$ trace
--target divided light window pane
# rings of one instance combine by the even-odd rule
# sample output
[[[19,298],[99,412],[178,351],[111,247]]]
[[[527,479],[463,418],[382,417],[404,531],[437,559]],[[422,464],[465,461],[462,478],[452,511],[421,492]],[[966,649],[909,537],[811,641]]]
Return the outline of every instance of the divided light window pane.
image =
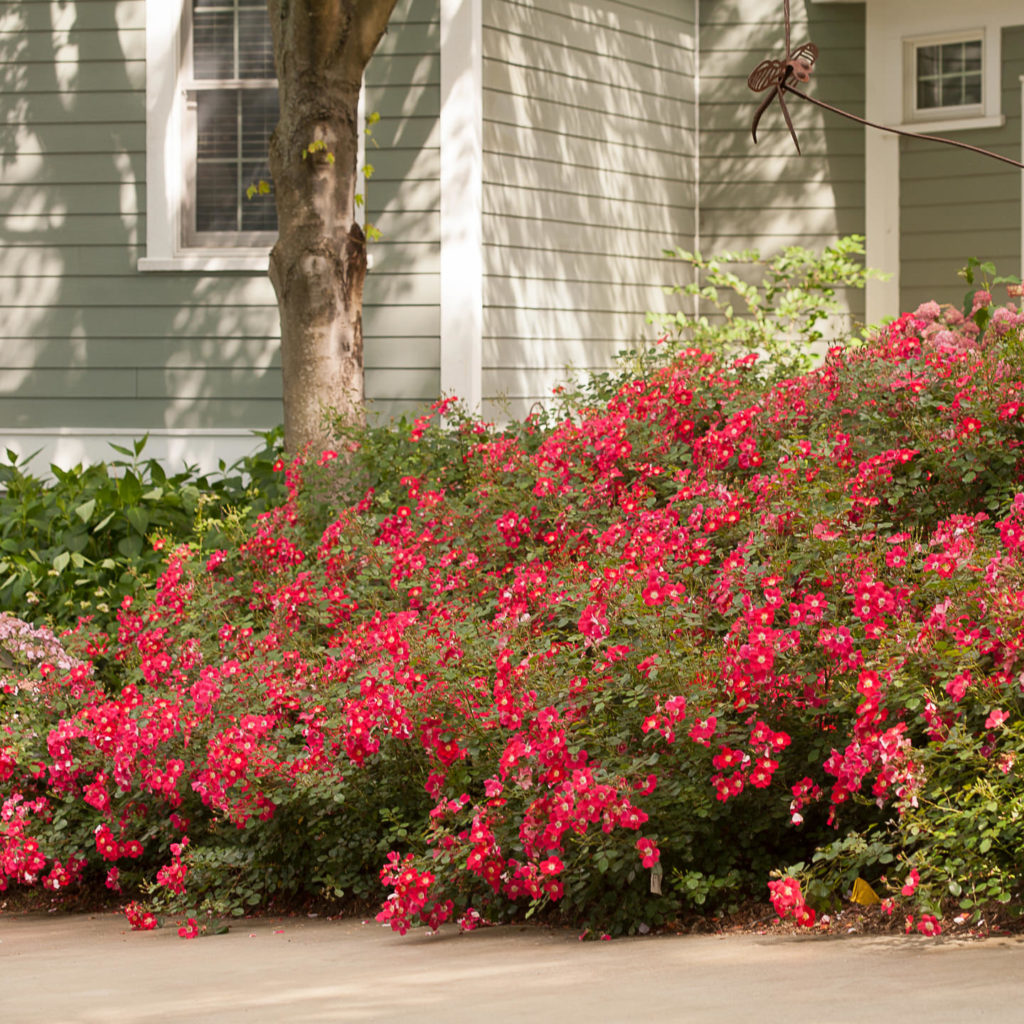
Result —
[[[203,12],[196,10],[193,15],[193,53],[194,77],[198,80],[217,80],[234,78],[235,40],[233,11],[218,10]]]
[[[276,77],[276,71],[274,65],[272,40],[267,11],[265,4],[255,9],[238,10],[238,78],[272,79]]]
[[[193,89],[196,105],[195,231],[200,232],[276,232],[276,210],[272,194],[246,198],[247,187],[270,178],[267,157],[269,138],[279,116],[271,34],[265,0],[192,0]]]
[[[969,40],[951,43],[917,47],[916,79],[917,109],[925,109],[979,105],[982,101],[982,40]]]
[[[270,178],[267,156],[268,140],[278,117],[277,90],[272,89],[204,90],[197,93],[197,149],[195,227],[199,232],[276,231],[276,209],[273,195],[257,195],[250,199],[245,193],[250,185]]]

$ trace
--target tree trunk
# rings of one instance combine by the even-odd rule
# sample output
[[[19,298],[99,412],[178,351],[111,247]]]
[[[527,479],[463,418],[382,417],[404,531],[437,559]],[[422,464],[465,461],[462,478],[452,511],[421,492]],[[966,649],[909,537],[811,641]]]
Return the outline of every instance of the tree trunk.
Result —
[[[330,444],[332,416],[352,424],[364,418],[362,303],[367,264],[364,234],[355,218],[359,125],[358,106],[362,73],[385,28],[395,0],[268,0],[274,42],[281,114],[270,144],[270,166],[277,206],[279,238],[271,253],[269,271],[280,309],[285,442],[288,452],[322,449]]]

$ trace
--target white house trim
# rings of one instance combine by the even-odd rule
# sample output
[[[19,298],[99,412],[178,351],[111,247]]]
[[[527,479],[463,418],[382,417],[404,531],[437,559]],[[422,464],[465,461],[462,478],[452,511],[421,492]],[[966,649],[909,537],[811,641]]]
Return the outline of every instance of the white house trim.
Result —
[[[151,261],[167,261],[175,256],[179,234],[178,214],[180,209],[182,185],[181,160],[181,114],[182,98],[177,87],[180,64],[180,31],[185,0],[146,0],[146,174],[147,218],[146,257],[139,260],[139,269],[150,269],[143,265]]]
[[[440,140],[441,227],[440,284],[440,379],[442,395],[456,395],[472,412],[480,411],[482,400],[483,258],[482,186],[483,164],[483,121],[482,0],[440,0],[440,60],[441,82]]]
[[[1001,61],[1001,30],[1008,26],[1024,24],[1024,11],[1019,0],[991,0],[984,5],[984,14],[958,0],[866,0],[866,118],[880,124],[929,133],[996,126],[1003,123],[1000,83]],[[935,36],[973,30],[985,33],[984,112],[977,118],[904,123],[904,72],[905,42],[922,39],[922,25]],[[866,320],[870,325],[899,313],[900,276],[900,157],[897,137],[866,127],[865,163],[866,255],[868,265],[892,275],[886,280],[870,280],[866,290]]]
[[[694,250],[699,253],[701,249],[701,205],[700,201],[701,185],[700,153],[701,127],[700,113],[701,79],[700,30],[700,0],[694,0],[692,13],[693,21],[694,87],[694,146]],[[695,296],[695,309],[699,309],[699,296]]]
[[[53,465],[66,470],[80,464],[87,465],[127,458],[110,447],[112,442],[130,448],[144,433],[149,435],[140,459],[154,458],[173,472],[187,465],[194,465],[202,472],[215,472],[222,461],[228,466],[262,448],[263,443],[254,430],[226,429],[146,429],[90,428],[74,427],[70,428],[6,428],[4,434],[4,446],[23,460],[39,452],[38,458],[30,463],[33,473],[45,475],[45,467]]]
[[[885,280],[871,279],[867,282],[865,318],[869,325],[899,313],[900,274],[900,183],[898,137],[866,127],[865,134],[865,208],[866,260],[868,266],[882,271],[889,275]],[[866,11],[865,116],[878,124],[902,119],[892,115],[902,104],[901,48],[899,38],[895,37],[895,58],[890,51],[888,29],[892,6],[868,1]]]

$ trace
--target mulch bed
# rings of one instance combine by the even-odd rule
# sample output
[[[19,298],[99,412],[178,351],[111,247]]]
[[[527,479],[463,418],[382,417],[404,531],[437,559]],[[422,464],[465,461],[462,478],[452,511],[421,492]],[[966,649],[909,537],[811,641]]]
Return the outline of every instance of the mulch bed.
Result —
[[[820,915],[812,928],[799,927],[792,919],[780,919],[770,904],[749,904],[732,913],[716,915],[688,915],[655,930],[659,934],[796,936],[899,935],[907,931],[905,914],[898,911],[888,916],[878,905],[866,906],[844,901],[840,909],[832,913]],[[10,889],[0,894],[0,915],[10,916],[33,913],[64,914],[116,912],[129,898],[114,893],[83,890],[56,894],[33,889]],[[1000,936],[1024,934],[1024,914],[1015,914],[1001,906],[992,905],[975,925],[966,917],[958,923],[956,911],[951,911],[942,918],[942,935],[959,939],[985,939]],[[343,905],[317,902],[295,906],[273,906],[250,916],[341,917],[372,917],[378,908],[367,905]]]

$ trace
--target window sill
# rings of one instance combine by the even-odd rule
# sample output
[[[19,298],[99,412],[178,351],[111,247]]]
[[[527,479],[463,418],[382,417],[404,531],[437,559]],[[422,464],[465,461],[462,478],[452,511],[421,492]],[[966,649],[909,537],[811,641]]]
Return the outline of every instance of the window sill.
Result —
[[[953,119],[909,121],[893,126],[901,130],[926,134],[930,134],[977,129],[999,128],[1005,126],[1006,118],[1002,115],[994,116],[978,116]]]
[[[220,255],[197,253],[172,257],[140,257],[137,261],[137,270],[141,272],[202,272],[206,273],[229,272],[238,272],[267,273],[269,264],[269,249],[264,252],[248,254],[242,253]],[[373,252],[367,252],[367,270],[373,269],[375,261]]]
[[[225,253],[216,253],[199,251],[170,257],[141,257],[137,262],[137,269],[141,272],[195,271],[212,273],[219,272],[266,272],[268,268],[269,249]]]

